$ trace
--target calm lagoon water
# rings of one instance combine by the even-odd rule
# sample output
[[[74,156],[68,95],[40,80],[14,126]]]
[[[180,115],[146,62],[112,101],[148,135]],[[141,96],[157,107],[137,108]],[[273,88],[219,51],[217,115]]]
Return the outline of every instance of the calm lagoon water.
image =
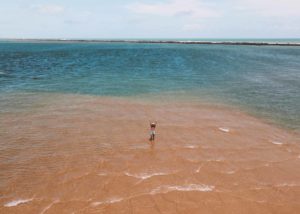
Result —
[[[22,94],[27,93],[31,94],[44,92],[82,94],[101,96],[116,96],[120,97],[143,96],[162,93],[175,95],[182,94],[192,99],[207,100],[212,100],[240,107],[253,114],[275,122],[289,128],[299,130],[300,122],[300,47],[251,46],[161,44],[104,43],[103,43],[50,43],[0,42],[0,112],[14,111],[23,106],[30,106],[30,96],[22,100]]]

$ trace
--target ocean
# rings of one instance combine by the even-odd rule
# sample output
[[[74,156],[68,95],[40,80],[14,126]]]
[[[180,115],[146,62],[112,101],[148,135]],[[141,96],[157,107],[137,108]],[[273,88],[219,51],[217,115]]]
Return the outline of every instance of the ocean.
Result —
[[[0,99],[6,99],[0,103],[0,111],[12,111],[9,98],[14,93],[40,92],[82,94],[87,94],[101,96],[145,96],[149,94],[172,93],[175,97],[179,94],[201,100],[210,100],[239,107],[253,114],[289,128],[299,130],[300,126],[300,59],[300,47],[250,46],[163,44],[100,43],[39,43],[1,42],[0,47]]]
[[[299,138],[300,120],[300,47],[296,46],[205,44],[60,41],[1,41],[0,46],[0,213],[44,214],[53,213],[137,213],[141,214],[180,213],[196,214],[201,213],[235,213],[256,214],[281,213],[300,214],[300,142]],[[157,121],[155,141],[149,141],[150,122]]]

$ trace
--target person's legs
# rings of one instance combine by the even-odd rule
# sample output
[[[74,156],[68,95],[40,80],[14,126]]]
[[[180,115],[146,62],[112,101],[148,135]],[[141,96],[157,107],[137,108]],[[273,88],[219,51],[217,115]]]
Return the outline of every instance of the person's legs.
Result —
[[[148,140],[153,141],[154,141],[155,134],[156,133],[152,132],[150,134],[150,139]]]
[[[151,141],[154,141],[154,134],[152,132],[151,137]]]

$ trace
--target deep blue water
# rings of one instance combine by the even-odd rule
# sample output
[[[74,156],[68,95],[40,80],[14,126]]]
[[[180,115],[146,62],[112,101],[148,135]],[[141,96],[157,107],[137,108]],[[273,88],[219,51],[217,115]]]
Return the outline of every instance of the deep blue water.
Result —
[[[7,96],[15,92],[47,92],[70,93],[115,96],[125,96],[140,95],[149,93],[172,92],[188,93],[192,91],[200,99],[204,94],[234,105],[238,105],[253,113],[275,121],[293,129],[300,129],[300,47],[254,46],[191,45],[175,44],[145,44],[111,43],[31,43],[0,42],[0,96]],[[4,102],[10,102],[6,98]]]

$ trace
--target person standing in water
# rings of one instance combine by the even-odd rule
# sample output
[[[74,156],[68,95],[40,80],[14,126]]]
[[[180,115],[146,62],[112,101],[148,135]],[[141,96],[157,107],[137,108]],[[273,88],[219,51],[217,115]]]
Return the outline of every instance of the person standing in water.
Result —
[[[157,122],[157,121],[154,122],[150,122],[150,139],[148,140],[153,141],[155,140],[155,133],[156,135],[155,130]]]

